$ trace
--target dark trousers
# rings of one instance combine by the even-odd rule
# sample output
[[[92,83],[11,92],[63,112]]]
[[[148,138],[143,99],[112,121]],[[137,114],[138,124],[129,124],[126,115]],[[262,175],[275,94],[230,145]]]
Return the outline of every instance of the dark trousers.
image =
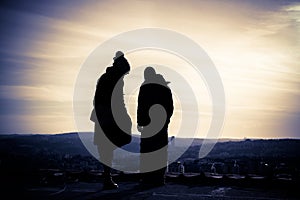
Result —
[[[140,159],[140,169],[142,181],[145,183],[156,184],[163,184],[164,182],[164,178],[167,164],[168,154],[167,150],[168,142],[168,137],[167,128],[163,128],[163,129],[153,136],[148,138],[141,138],[140,149],[141,154]],[[147,132],[152,130],[143,130],[142,134],[143,135],[141,136],[149,134]]]
[[[100,156],[100,160],[102,163],[104,171],[104,177],[109,176],[110,176],[112,164],[113,154],[114,149],[109,149],[105,148],[105,149],[98,146],[98,152]]]

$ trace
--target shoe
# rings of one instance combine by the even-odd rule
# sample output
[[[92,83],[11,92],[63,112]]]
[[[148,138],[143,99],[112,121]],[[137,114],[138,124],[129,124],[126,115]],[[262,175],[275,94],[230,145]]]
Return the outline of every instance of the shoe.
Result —
[[[118,185],[113,181],[111,177],[110,177],[106,179],[105,178],[103,185],[103,190],[108,190],[117,189],[118,187]]]

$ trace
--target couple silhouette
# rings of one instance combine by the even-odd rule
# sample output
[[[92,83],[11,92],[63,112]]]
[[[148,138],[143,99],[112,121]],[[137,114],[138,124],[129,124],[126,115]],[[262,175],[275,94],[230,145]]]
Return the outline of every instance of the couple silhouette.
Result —
[[[157,186],[165,183],[164,177],[167,163],[168,126],[174,109],[173,104],[172,94],[167,82],[162,75],[156,73],[154,67],[146,67],[144,71],[144,81],[141,85],[138,97],[137,120],[137,130],[141,132],[140,151],[140,161],[141,185],[153,185]],[[130,143],[132,135],[131,133],[132,123],[131,119],[127,112],[124,101],[123,91],[124,83],[124,76],[128,74],[130,70],[130,65],[125,57],[123,52],[117,51],[113,60],[113,65],[107,68],[105,73],[98,79],[93,103],[94,108],[90,118],[94,123],[94,143],[97,147],[104,170],[103,189],[115,189],[119,187],[112,179],[111,172],[113,156],[113,152],[116,148],[120,148],[125,145]]]

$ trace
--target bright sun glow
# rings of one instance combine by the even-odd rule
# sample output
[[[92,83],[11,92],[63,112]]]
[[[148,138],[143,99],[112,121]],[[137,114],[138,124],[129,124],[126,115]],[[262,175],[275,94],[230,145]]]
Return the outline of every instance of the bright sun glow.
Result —
[[[79,9],[73,8],[68,14],[61,18],[52,18],[36,14],[32,16],[25,13],[20,14],[25,18],[29,18],[40,24],[44,29],[37,33],[30,46],[22,55],[27,58],[22,64],[31,66],[31,70],[26,72],[26,77],[30,80],[26,86],[1,86],[1,93],[13,99],[23,99],[31,102],[33,108],[29,114],[17,116],[26,126],[26,131],[40,133],[54,133],[76,130],[73,117],[72,103],[74,86],[76,78],[82,64],[91,52],[104,41],[122,32],[145,27],[155,27],[173,30],[189,37],[201,46],[211,58],[219,72],[225,88],[226,100],[226,119],[222,137],[226,138],[287,137],[300,137],[297,133],[286,127],[285,120],[299,116],[300,83],[299,52],[300,5],[279,6],[273,9],[265,10],[250,3],[234,2],[229,3],[210,1],[185,3],[180,1],[154,1],[108,2],[96,1],[91,5],[87,3]],[[168,65],[180,69],[185,69],[186,63],[173,55],[152,51],[140,51],[126,56],[133,67],[150,64]],[[201,100],[200,105],[201,126],[197,137],[204,137],[211,119],[211,101],[204,84],[198,92]],[[175,133],[181,118],[180,111],[180,105],[176,99],[176,113],[172,120],[171,131]],[[136,104],[132,103],[127,106],[131,115],[134,120]],[[138,84],[143,79],[137,74],[131,74]],[[191,72],[182,70],[192,79],[197,79]],[[130,102],[134,102],[137,93],[130,95]],[[101,70],[94,73],[101,75]],[[196,56],[198,52],[190,52]],[[93,130],[91,125],[87,130]]]

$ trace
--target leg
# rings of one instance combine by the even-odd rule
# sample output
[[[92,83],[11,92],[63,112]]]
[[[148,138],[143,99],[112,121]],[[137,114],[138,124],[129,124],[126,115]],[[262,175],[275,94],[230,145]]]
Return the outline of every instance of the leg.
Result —
[[[167,142],[164,142],[163,138],[142,138],[140,148],[141,152],[140,159],[140,169],[142,181],[142,183],[146,184],[150,184],[154,186],[158,186],[166,184],[165,183],[165,174],[167,163],[168,152],[167,151]],[[159,143],[163,141],[163,143]],[[151,154],[146,154],[149,153]]]
[[[104,190],[113,189],[119,188],[118,187],[118,185],[112,180],[111,171],[112,163],[113,153],[113,149],[109,149],[99,148],[98,146],[98,151],[100,156],[100,160],[101,160],[104,170],[103,177],[104,175],[103,188]]]

